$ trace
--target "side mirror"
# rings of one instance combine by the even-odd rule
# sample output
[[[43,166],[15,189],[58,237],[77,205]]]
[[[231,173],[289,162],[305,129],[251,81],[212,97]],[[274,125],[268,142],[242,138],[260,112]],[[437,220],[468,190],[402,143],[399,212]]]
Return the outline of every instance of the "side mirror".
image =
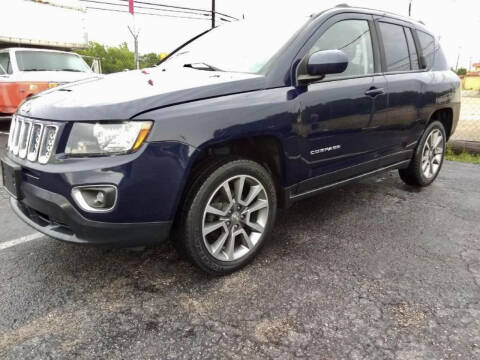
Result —
[[[300,64],[297,73],[297,81],[299,84],[303,84],[314,81],[321,80],[326,74],[332,74],[341,73],[345,71],[348,65],[348,57],[342,50],[326,50],[316,52],[305,58]]]

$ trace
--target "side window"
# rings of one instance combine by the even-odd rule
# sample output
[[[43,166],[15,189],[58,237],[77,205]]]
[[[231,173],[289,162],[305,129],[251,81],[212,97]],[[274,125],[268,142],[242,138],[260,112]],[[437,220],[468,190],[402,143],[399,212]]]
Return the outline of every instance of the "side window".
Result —
[[[13,73],[12,72],[12,70],[10,62],[10,58],[9,53],[0,53],[0,75],[9,74]]]
[[[362,75],[373,74],[374,70],[374,65],[372,44],[370,30],[368,21],[364,20],[343,20],[333,25],[325,31],[310,50],[308,54],[323,50],[341,50],[347,55],[349,62],[346,70],[342,74],[328,75],[326,78],[340,77],[345,76],[358,76]]]
[[[415,44],[411,31],[412,30],[408,28],[404,28],[407,39],[411,63],[411,69],[414,70],[418,70],[419,68],[419,63],[417,51],[415,45]]]
[[[387,71],[389,72],[402,71],[410,71],[410,60],[409,51],[405,34],[402,26],[380,22],[379,24],[384,47]]]
[[[425,59],[427,68],[431,68],[433,64],[435,49],[435,39],[430,35],[422,31],[417,31],[417,33],[420,43],[420,45],[424,59]]]

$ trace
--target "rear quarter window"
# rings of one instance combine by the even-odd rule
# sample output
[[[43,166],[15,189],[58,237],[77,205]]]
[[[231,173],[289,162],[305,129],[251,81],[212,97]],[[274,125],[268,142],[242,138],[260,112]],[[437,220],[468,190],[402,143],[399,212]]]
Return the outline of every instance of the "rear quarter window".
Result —
[[[422,31],[417,31],[417,35],[420,43],[420,46],[423,57],[425,61],[425,64],[428,69],[432,68],[434,60],[435,50],[435,46],[436,46],[434,37]]]

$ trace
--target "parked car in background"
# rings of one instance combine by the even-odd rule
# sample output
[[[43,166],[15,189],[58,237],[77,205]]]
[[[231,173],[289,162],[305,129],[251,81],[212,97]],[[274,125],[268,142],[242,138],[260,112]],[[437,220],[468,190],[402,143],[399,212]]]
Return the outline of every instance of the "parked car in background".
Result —
[[[9,48],[0,50],[0,116],[7,117],[11,116],[16,110],[18,105],[25,99],[44,90],[55,87],[59,85],[92,77],[96,75],[82,58],[78,54],[62,51],[41,49],[23,48]]]
[[[425,26],[410,19],[379,11],[342,6],[299,19],[269,19],[269,23],[236,22],[216,28],[175,51],[156,68],[112,74],[97,80],[68,85],[34,96],[20,107],[13,121],[6,154],[2,161],[4,180],[15,213],[34,228],[54,238],[69,242],[134,246],[173,238],[175,246],[201,269],[214,274],[224,274],[238,269],[253,259],[272,232],[277,208],[361,178],[397,168],[403,181],[414,186],[429,186],[441,171],[447,139],[455,132],[460,110],[460,79],[449,68],[438,42]]]

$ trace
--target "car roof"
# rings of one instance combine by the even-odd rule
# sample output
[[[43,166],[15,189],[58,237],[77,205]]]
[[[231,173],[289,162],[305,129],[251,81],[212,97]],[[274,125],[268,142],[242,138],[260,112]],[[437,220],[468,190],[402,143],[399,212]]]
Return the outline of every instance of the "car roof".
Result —
[[[422,21],[413,19],[410,17],[401,15],[386,11],[362,7],[350,6],[347,4],[340,4],[334,7],[312,15],[312,17],[318,18],[321,15],[328,14],[333,15],[337,13],[354,12],[373,15],[381,17],[395,19],[409,23],[413,26],[419,29],[430,33],[430,32]]]
[[[23,51],[41,52],[45,52],[60,53],[70,54],[79,55],[73,52],[58,50],[47,49],[41,48],[15,47],[10,47],[12,48],[8,48],[0,49],[0,52]]]

